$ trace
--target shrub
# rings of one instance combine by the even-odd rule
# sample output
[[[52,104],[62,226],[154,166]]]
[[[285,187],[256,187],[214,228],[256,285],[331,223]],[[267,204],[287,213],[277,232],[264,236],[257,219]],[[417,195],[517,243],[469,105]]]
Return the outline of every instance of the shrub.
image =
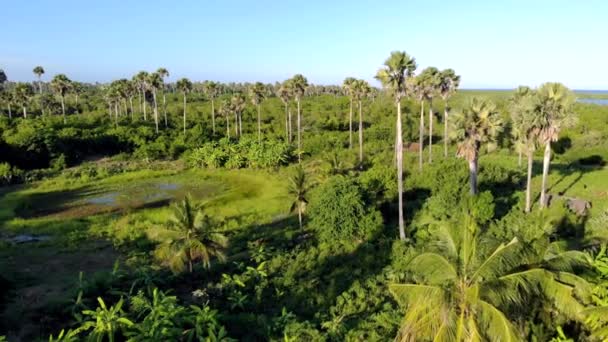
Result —
[[[380,213],[374,206],[369,204],[363,189],[355,180],[340,175],[331,179],[317,190],[310,201],[309,215],[311,219],[311,224],[317,232],[320,240],[326,242],[334,240],[364,239],[368,238],[382,227],[382,219]]]

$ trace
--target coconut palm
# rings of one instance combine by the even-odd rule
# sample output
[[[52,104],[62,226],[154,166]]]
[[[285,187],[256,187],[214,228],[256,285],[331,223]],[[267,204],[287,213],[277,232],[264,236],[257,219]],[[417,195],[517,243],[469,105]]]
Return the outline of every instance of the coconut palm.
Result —
[[[208,96],[211,102],[211,108],[212,126],[213,134],[215,134],[215,110],[214,101],[216,97],[218,94],[218,85],[216,82],[210,81],[205,81],[203,85],[203,89],[204,93]]]
[[[158,105],[157,96],[157,91],[162,87],[163,83],[161,76],[157,73],[148,74],[146,81],[146,89],[149,89],[152,93],[152,97],[154,108],[154,116],[156,133],[158,133],[159,129]]]
[[[60,96],[61,102],[62,112],[64,123],[66,122],[65,111],[65,96],[71,87],[71,81],[66,75],[62,74],[58,74],[52,79],[51,84],[51,88],[54,92]]]
[[[143,115],[145,121],[147,119],[146,108],[146,101],[147,81],[149,77],[148,73],[144,71],[139,71],[132,79],[137,86],[140,93],[140,110]]]
[[[258,136],[258,142],[261,142],[261,121],[260,106],[261,102],[265,99],[266,95],[266,88],[262,82],[256,82],[253,86],[249,88],[249,95],[252,103],[257,109]]]
[[[449,118],[449,110],[448,101],[450,97],[454,95],[456,91],[459,86],[460,80],[460,76],[456,75],[455,71],[451,69],[445,69],[439,74],[440,79],[439,86],[439,94],[444,101],[444,137],[443,135],[444,143],[444,158],[447,158],[448,154],[448,148],[449,140],[448,136]]]
[[[18,83],[13,90],[13,97],[14,101],[22,107],[23,113],[24,118],[27,118],[27,107],[31,98],[34,94],[32,86],[28,83]]]
[[[531,240],[536,250],[531,250],[516,238],[507,243],[490,243],[471,220],[469,215],[464,215],[459,221],[448,225],[439,225],[432,233],[435,243],[429,244],[427,250],[413,258],[408,266],[411,283],[389,285],[390,291],[406,312],[401,328],[395,340],[404,341],[432,340],[437,341],[522,341],[520,330],[509,318],[507,309],[521,310],[529,306],[533,300],[549,306],[569,319],[581,321],[584,307],[576,298],[588,298],[590,286],[582,279],[571,273],[574,268],[585,263],[583,253],[563,250],[559,243],[550,243],[548,234],[543,233]]]
[[[180,90],[183,94],[183,126],[184,136],[186,133],[186,120],[187,120],[186,116],[187,116],[186,112],[187,94],[188,93],[192,91],[192,83],[189,79],[185,78],[181,78],[183,79],[178,80],[176,84],[177,89]]]
[[[526,189],[525,212],[530,212],[531,204],[531,184],[533,160],[533,154],[536,149],[540,130],[539,102],[538,98],[532,90],[528,87],[520,86],[512,97],[509,102],[509,108],[513,129],[513,134],[520,157],[523,152],[527,158],[527,178]]]
[[[236,93],[231,97],[230,102],[230,107],[233,112],[235,116],[235,135],[240,137],[242,134],[242,114],[246,106],[246,100],[244,96],[240,93]]]
[[[306,173],[300,164],[290,179],[290,183],[288,188],[288,192],[293,201],[289,212],[293,212],[297,211],[298,215],[300,229],[303,229],[303,220],[302,216],[306,209],[308,202],[308,192],[310,191],[308,178]]]
[[[33,70],[33,72],[38,78],[39,92],[41,95],[42,91],[42,83],[41,78],[42,76],[45,72],[44,68],[41,66],[36,66]]]
[[[277,92],[277,97],[279,97],[285,107],[285,127],[286,141],[290,144],[292,135],[291,132],[291,113],[289,107],[289,103],[292,96],[289,86],[285,81],[279,88]]]
[[[353,98],[357,101],[359,109],[359,162],[361,166],[363,162],[363,124],[362,103],[365,98],[369,96],[371,89],[370,85],[364,80],[355,80],[352,84],[352,88]]]
[[[402,133],[401,110],[401,99],[406,96],[406,87],[407,81],[413,74],[416,68],[416,63],[414,58],[409,56],[405,51],[393,51],[389,57],[385,60],[384,65],[377,73],[376,77],[383,85],[387,89],[391,92],[395,99],[397,108],[396,129],[397,170],[398,192],[399,229],[400,239],[405,241],[405,234],[403,214],[403,150]]]
[[[546,194],[547,188],[547,180],[551,158],[551,142],[556,141],[562,128],[569,126],[573,123],[575,119],[573,111],[573,106],[575,98],[572,92],[566,87],[559,83],[545,83],[539,87],[537,93],[539,97],[540,105],[540,124],[541,128],[539,136],[540,143],[545,145],[543,161],[543,172],[540,201],[540,206],[542,210],[547,204],[547,198]]]
[[[457,155],[467,160],[469,165],[470,183],[470,190],[471,194],[477,194],[477,180],[479,151],[482,145],[486,145],[488,149],[494,146],[494,142],[497,136],[502,130],[502,121],[494,103],[488,100],[474,97],[462,112],[455,114],[452,123],[452,137],[457,143]]]
[[[225,235],[214,230],[209,217],[205,215],[200,207],[195,206],[188,195],[181,201],[173,205],[168,224],[164,227],[157,227],[149,230],[148,234],[153,241],[160,242],[154,252],[155,257],[175,273],[180,273],[184,271],[187,265],[189,272],[193,273],[193,263],[200,260],[205,268],[210,268],[211,258],[216,257],[221,261],[225,260],[225,251],[228,244],[228,240]]]
[[[169,73],[167,69],[162,67],[158,68],[156,72],[159,76],[161,81],[160,84],[159,89],[162,89],[163,97],[163,110],[165,127],[169,126],[168,125],[167,115],[166,100],[165,82],[165,78],[169,77]]]
[[[309,85],[308,81],[302,74],[297,74],[289,80],[289,85],[292,93],[296,101],[297,105],[297,114],[298,146],[298,161],[301,162],[302,147],[301,144],[301,135],[302,131],[301,126],[301,101],[306,89]]]
[[[343,82],[343,83],[342,87],[345,93],[349,98],[350,102],[349,119],[349,149],[352,149],[353,140],[352,137],[352,130],[353,114],[353,110],[354,94],[353,85],[356,80],[355,78],[351,77],[347,77]]]

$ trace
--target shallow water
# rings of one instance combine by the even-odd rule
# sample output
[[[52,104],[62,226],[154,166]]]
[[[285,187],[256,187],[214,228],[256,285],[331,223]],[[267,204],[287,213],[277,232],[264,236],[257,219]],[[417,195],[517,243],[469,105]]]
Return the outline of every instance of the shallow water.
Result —
[[[586,98],[581,98],[577,99],[578,102],[585,103],[601,105],[608,105],[608,99],[587,98]]]

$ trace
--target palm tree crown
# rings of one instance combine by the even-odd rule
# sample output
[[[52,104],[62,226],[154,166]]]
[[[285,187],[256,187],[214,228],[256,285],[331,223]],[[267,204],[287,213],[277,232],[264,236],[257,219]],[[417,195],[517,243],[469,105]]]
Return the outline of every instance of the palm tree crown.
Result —
[[[384,67],[377,71],[376,77],[383,85],[386,88],[390,91],[395,98],[396,101],[400,101],[406,94],[406,80],[412,76],[417,66],[414,58],[409,56],[406,52],[397,51],[393,51],[388,59],[384,63]]]

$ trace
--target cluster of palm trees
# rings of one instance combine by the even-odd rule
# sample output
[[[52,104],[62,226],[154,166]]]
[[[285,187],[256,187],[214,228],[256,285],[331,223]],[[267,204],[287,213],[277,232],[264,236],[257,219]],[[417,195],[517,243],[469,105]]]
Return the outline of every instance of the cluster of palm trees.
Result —
[[[348,77],[343,81],[343,87],[347,96],[349,96],[350,101],[349,120],[349,148],[352,149],[353,145],[353,103],[356,102],[359,110],[359,124],[358,129],[359,137],[359,163],[363,164],[363,115],[362,111],[363,103],[363,99],[369,97],[373,94],[371,86],[365,80]]]

